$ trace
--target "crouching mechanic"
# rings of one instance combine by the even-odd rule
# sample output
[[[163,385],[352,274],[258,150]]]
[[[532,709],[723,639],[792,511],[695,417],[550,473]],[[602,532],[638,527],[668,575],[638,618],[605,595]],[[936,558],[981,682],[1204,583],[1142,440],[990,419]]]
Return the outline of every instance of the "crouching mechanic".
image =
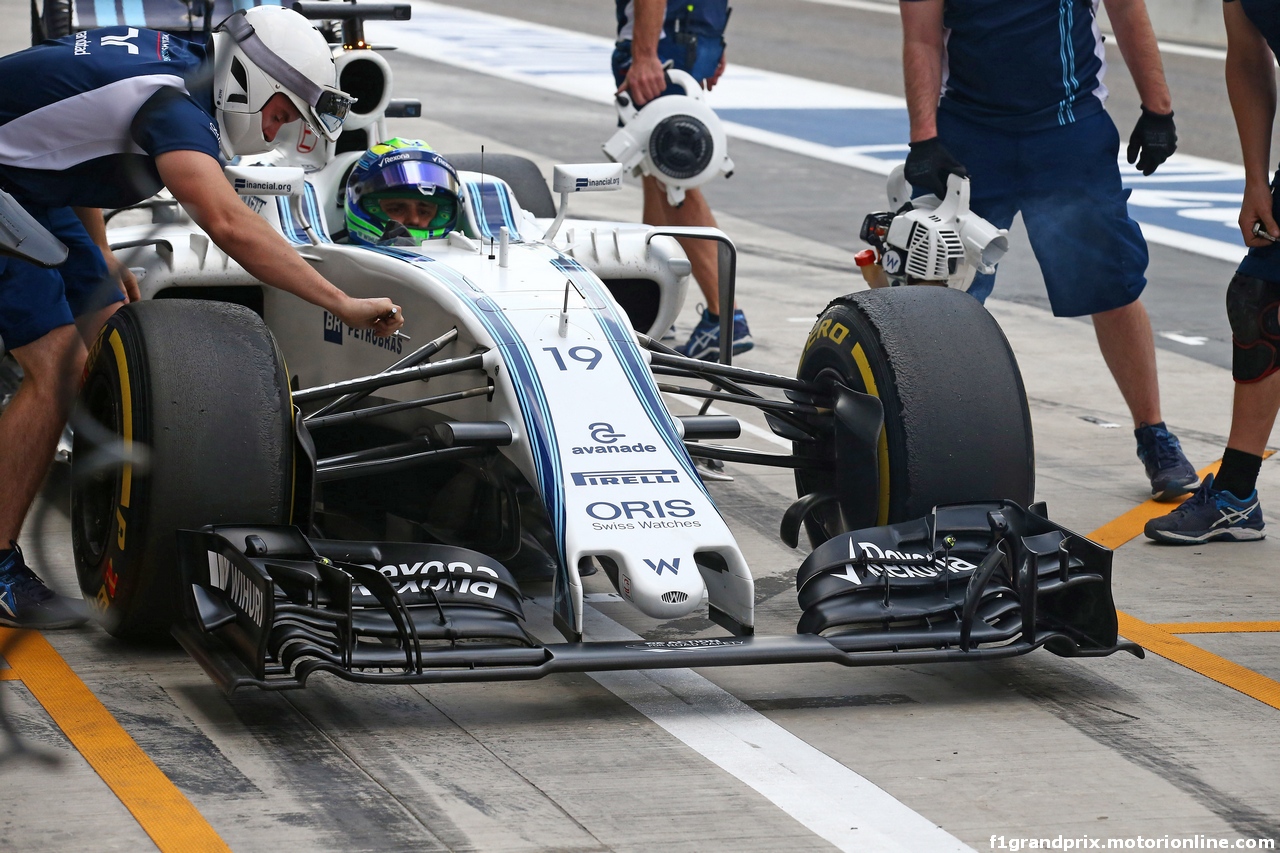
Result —
[[[1261,0],[1226,0],[1223,7],[1227,33],[1226,84],[1239,135],[1245,170],[1245,187],[1239,223],[1248,251],[1227,288],[1226,306],[1233,337],[1233,377],[1235,384],[1231,427],[1218,475],[1206,477],[1198,491],[1170,514],[1147,522],[1144,532],[1148,538],[1170,544],[1259,540],[1266,536],[1256,486],[1265,448],[1280,408],[1280,251],[1280,170],[1268,184],[1271,136],[1276,109],[1275,57],[1280,55],[1280,6]]]
[[[459,215],[459,180],[452,166],[423,141],[396,137],[375,145],[361,156],[348,178],[345,195],[345,206],[348,237],[352,242],[367,245],[419,245],[426,240],[441,238],[456,228]]]
[[[617,0],[618,39],[611,62],[619,93],[627,90],[638,108],[657,97],[683,91],[678,87],[668,85],[662,64],[669,61],[710,90],[717,83],[725,68],[723,36],[730,12],[726,0]],[[680,239],[705,302],[704,312],[686,344],[676,348],[682,355],[703,360],[717,360],[720,352],[718,245],[708,240]],[[716,221],[700,189],[687,190],[684,201],[678,208],[669,204],[664,187],[654,176],[643,177],[643,222],[650,225],[716,227]],[[744,313],[734,305],[732,351],[736,355],[750,350],[754,346]]]
[[[0,419],[0,547],[0,624],[44,629],[82,624],[87,615],[81,602],[53,594],[26,564],[17,544],[20,529],[52,457],[80,382],[89,343],[124,300],[121,283],[137,298],[136,286],[125,272],[109,279],[108,269],[120,269],[108,250],[100,209],[134,205],[166,186],[208,236],[254,277],[325,308],[351,326],[390,335],[404,320],[390,299],[354,299],[321,277],[264,221],[243,204],[224,177],[220,158],[268,151],[283,126],[302,118],[316,133],[335,140],[352,99],[335,89],[335,69],[327,42],[300,14],[279,7],[259,7],[230,16],[213,35],[208,48],[150,30],[122,27],[80,32],[0,59],[0,79],[29,83],[0,87],[0,185],[71,249],[67,262],[51,271],[13,258],[0,258],[0,337],[24,370],[22,384]]]

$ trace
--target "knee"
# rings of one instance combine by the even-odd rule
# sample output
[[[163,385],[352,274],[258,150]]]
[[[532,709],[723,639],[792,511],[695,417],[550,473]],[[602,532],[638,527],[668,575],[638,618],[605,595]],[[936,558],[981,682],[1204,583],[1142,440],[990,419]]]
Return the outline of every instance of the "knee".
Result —
[[[35,341],[11,351],[23,370],[24,377],[23,382],[31,391],[52,396],[64,397],[76,390],[83,372],[87,353],[76,325],[66,325],[54,329]]]
[[[1265,378],[1279,370],[1277,346],[1280,342],[1280,284],[1236,273],[1227,289],[1226,306],[1233,339],[1232,373],[1236,383],[1252,383]]]

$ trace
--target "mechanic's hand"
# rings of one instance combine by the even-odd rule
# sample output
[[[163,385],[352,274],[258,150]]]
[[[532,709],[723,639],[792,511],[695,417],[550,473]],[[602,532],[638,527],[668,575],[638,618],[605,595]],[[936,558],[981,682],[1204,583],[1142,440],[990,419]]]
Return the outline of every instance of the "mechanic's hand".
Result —
[[[371,328],[378,337],[389,336],[404,325],[404,318],[400,307],[387,298],[356,299],[348,297],[342,309],[336,312],[339,318],[348,326],[354,328]]]
[[[1280,229],[1273,215],[1273,198],[1271,188],[1263,183],[1258,185],[1246,185],[1238,221],[1246,245],[1252,247],[1265,247],[1280,239]],[[1271,235],[1273,240],[1253,234],[1254,225],[1260,223],[1267,233]]]
[[[1176,151],[1177,137],[1172,112],[1167,114],[1153,113],[1143,106],[1138,120],[1131,135],[1127,150],[1127,161],[1131,164],[1137,163],[1137,167],[1144,176],[1149,176]]]
[[[112,283],[119,287],[125,294],[127,303],[141,302],[140,288],[135,275],[129,267],[117,260],[115,256],[108,247],[102,252],[108,268],[108,277]]]
[[[635,56],[623,82],[615,94],[625,91],[629,92],[634,104],[638,108],[661,95],[667,89],[667,81],[662,63],[655,54],[650,56]]]
[[[910,184],[930,192],[942,199],[946,196],[947,177],[952,174],[968,178],[968,173],[964,166],[957,161],[936,137],[910,143],[910,151],[905,163],[905,177]]]
[[[726,65],[726,60],[723,50],[722,54],[715,70],[711,76],[706,80],[705,87],[707,91],[712,90],[717,83],[724,72]]]

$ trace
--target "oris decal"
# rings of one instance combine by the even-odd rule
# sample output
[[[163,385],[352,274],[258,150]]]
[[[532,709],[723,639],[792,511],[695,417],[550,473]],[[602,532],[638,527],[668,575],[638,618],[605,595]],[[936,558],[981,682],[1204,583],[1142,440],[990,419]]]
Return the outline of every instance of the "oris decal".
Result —
[[[701,527],[700,521],[691,518],[697,514],[690,501],[683,499],[670,499],[662,501],[640,500],[615,502],[599,501],[588,504],[586,512],[594,521],[592,525],[593,529],[602,530],[663,529]]]

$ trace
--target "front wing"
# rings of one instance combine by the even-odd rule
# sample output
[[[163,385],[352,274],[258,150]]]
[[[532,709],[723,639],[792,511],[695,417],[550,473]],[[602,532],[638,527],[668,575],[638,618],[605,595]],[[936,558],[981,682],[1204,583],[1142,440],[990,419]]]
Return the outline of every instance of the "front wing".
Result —
[[[227,694],[245,685],[274,690],[303,687],[311,674],[324,671],[352,681],[393,684],[528,680],[559,672],[824,662],[855,666],[977,660],[1018,656],[1042,646],[1061,656],[1105,656],[1124,649],[1141,658],[1142,648],[1118,638],[1116,613],[1110,591],[1111,551],[1009,501],[940,506],[926,519],[845,533],[815,548],[796,573],[801,615],[796,636],[730,636],[681,640],[542,644],[525,630],[521,589],[505,567],[477,552],[444,545],[314,540],[292,527],[215,526],[179,533],[184,616],[172,633]]]

